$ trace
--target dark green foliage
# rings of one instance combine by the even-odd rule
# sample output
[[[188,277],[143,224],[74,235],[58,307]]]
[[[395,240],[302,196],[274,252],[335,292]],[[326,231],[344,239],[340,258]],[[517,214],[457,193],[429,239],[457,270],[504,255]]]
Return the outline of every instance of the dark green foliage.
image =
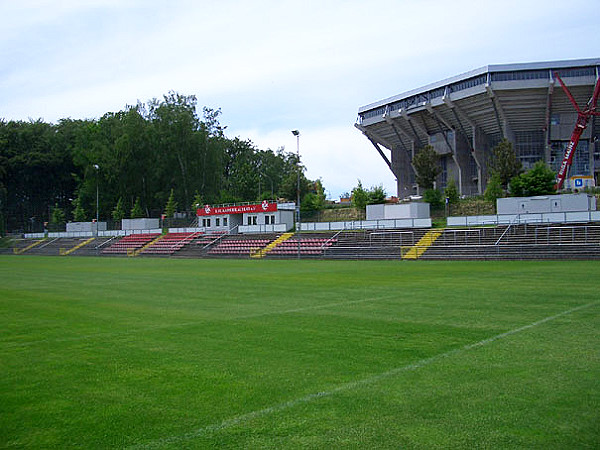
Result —
[[[490,179],[487,185],[484,195],[484,199],[489,202],[495,205],[497,199],[504,197],[504,191],[501,184],[500,177],[497,175],[493,175]]]
[[[511,196],[518,196],[516,197],[555,194],[555,183],[556,175],[542,160],[535,163],[533,168],[526,172],[513,178],[510,182],[509,189]]]
[[[82,205],[82,201],[81,197],[78,196],[77,198],[73,200],[73,204],[74,208],[73,213],[73,221],[78,222],[83,222],[87,220],[86,213]]]
[[[382,185],[371,187],[370,191],[363,187],[361,181],[358,179],[358,185],[354,187],[350,196],[353,206],[360,211],[365,211],[366,205],[385,203],[386,195],[387,195]],[[343,197],[349,194],[344,194]]]
[[[312,185],[309,192],[304,196],[301,202],[301,212],[313,212],[320,211],[324,208],[325,204],[325,193],[322,184],[321,180],[316,180]]]
[[[386,196],[387,194],[382,184],[378,186],[373,186],[368,193],[368,204],[381,204],[385,203]]]
[[[194,195],[194,198],[192,203],[189,208],[193,211],[195,211],[199,208],[200,208],[205,204],[201,195],[197,190]]]
[[[125,218],[126,217],[126,213],[124,208],[122,199],[120,197],[115,207],[112,212],[112,219],[115,221],[119,221]]]
[[[368,192],[364,189],[360,180],[358,180],[357,186],[352,189],[351,196],[351,200],[354,207],[360,211],[364,212],[369,200],[369,196]]]
[[[504,138],[492,151],[492,155],[488,165],[491,177],[496,177],[499,181],[502,188],[506,190],[511,179],[519,174],[522,168],[522,164],[516,155],[511,142]]]
[[[445,189],[444,190],[444,197],[448,199],[449,204],[454,204],[458,203],[460,197],[459,196],[458,188],[457,187],[454,178],[450,178],[447,183],[447,185]]]
[[[66,222],[66,218],[64,210],[57,205],[59,204],[55,204],[51,211],[50,223],[55,226],[60,225],[64,225]]]
[[[177,210],[177,203],[174,198],[173,188],[171,191],[169,198],[165,207],[165,216],[168,218],[173,218],[175,213]]]
[[[206,108],[198,115],[196,97],[170,92],[161,99],[126,107],[123,111],[106,113],[101,118],[92,120],[61,120],[56,124],[48,124],[41,121],[17,122],[0,120],[0,211],[8,220],[8,229],[19,229],[33,221],[38,224],[49,220],[50,205],[59,205],[71,218],[77,206],[70,199],[79,198],[79,206],[88,214],[96,209],[96,189],[99,193],[100,218],[109,216],[120,199],[129,206],[138,197],[147,212],[156,218],[163,210],[172,190],[175,202],[186,207],[193,205],[196,193],[205,203],[218,203],[222,201],[256,201],[268,191],[270,197],[282,197],[294,201],[296,197],[297,155],[285,152],[283,148],[274,151],[257,149],[249,140],[227,138],[219,122],[220,110]],[[310,191],[310,184],[301,165],[301,196]]]
[[[437,177],[441,172],[441,168],[439,162],[439,157],[432,146],[427,145],[418,152],[414,157],[412,163],[416,172],[416,182],[424,190],[433,189],[434,183]]]
[[[439,190],[435,189],[429,189],[424,192],[423,197],[424,201],[430,204],[431,209],[438,209],[443,208],[444,204],[444,200],[443,199],[442,194]]]
[[[146,216],[142,207],[140,198],[138,197],[136,200],[134,205],[130,213],[130,218],[133,219],[139,218],[143,218]]]

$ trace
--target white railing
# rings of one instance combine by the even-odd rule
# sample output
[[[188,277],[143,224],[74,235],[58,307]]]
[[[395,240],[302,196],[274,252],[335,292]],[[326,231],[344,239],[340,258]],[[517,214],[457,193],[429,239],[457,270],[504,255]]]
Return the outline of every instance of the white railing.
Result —
[[[549,223],[573,223],[600,222],[600,211],[577,211],[575,212],[545,213],[515,214],[505,215],[459,216],[461,217],[447,217],[447,226],[469,226],[522,224]]]
[[[349,230],[372,229],[387,229],[410,228],[430,228],[432,224],[430,218],[424,219],[387,219],[375,220],[353,221],[327,222],[310,222],[301,224],[301,231],[330,231]]]

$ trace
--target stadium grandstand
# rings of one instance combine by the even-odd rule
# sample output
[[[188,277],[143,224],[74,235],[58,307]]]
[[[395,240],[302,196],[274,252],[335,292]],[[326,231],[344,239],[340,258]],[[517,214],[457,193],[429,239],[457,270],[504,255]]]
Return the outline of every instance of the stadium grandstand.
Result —
[[[398,197],[403,198],[419,193],[411,163],[414,155],[426,145],[431,145],[440,156],[442,170],[436,182],[437,188],[444,188],[450,178],[454,179],[461,195],[482,195],[488,179],[487,162],[494,147],[504,138],[510,141],[525,170],[532,167],[537,160],[544,160],[554,171],[558,170],[577,120],[577,113],[558,81],[556,74],[564,81],[577,103],[583,107],[591,97],[600,72],[600,59],[588,59],[497,65],[490,65],[360,107],[356,126],[372,144],[385,161],[397,180]],[[600,172],[600,119],[592,117],[579,142],[565,188],[597,184]]]

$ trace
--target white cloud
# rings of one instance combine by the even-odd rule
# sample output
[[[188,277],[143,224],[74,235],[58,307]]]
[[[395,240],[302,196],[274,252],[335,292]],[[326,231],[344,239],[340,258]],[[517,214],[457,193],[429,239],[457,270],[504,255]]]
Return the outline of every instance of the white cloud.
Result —
[[[393,176],[371,144],[352,126],[359,107],[487,64],[558,59],[597,57],[599,38],[588,16],[596,8],[592,1],[574,0],[569,5],[569,21],[564,21],[564,6],[540,0],[493,2],[423,0],[418,2],[405,0],[359,1],[224,0],[217,2],[138,0],[26,0],[2,3],[0,9],[3,25],[0,32],[0,118],[22,119],[42,117],[51,122],[64,117],[90,118],[173,91],[197,95],[199,105],[223,109],[222,123],[235,135],[251,139],[262,148],[295,150],[295,142],[288,130],[298,128],[302,131],[301,152],[310,178],[321,178],[333,197],[352,188],[359,177],[366,187],[383,183],[389,194],[395,191]]]
[[[368,188],[375,186],[383,185],[389,195],[393,195],[396,191],[395,178],[381,157],[365,137],[351,125],[347,126],[326,127],[300,130],[300,154],[302,163],[307,169],[306,174],[309,179],[321,178],[329,198],[335,200],[343,193],[350,192],[360,179],[364,187]],[[245,136],[260,148],[275,150],[284,146],[286,151],[296,153],[297,149],[297,142],[290,130],[283,130],[279,129],[263,134],[255,130],[239,130],[236,135]]]

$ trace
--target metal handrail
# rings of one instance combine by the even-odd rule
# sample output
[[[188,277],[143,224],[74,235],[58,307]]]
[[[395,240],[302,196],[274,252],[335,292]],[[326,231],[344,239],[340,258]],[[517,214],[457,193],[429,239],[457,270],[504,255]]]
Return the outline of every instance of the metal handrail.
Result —
[[[519,219],[520,221],[520,214],[517,214],[514,220],[510,222],[508,226],[494,245],[497,246],[498,246],[501,240],[509,230],[516,220]]]

